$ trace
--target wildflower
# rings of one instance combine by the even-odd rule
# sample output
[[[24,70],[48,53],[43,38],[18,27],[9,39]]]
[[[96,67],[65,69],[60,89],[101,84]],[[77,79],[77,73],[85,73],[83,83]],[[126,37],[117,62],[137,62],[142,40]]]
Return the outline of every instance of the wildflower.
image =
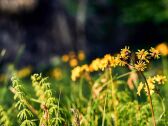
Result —
[[[157,44],[156,49],[164,56],[168,55],[168,47],[166,43],[162,43],[158,45]]]
[[[156,82],[155,81],[154,77],[149,77],[147,80],[148,85],[152,85]]]
[[[74,58],[70,60],[69,63],[71,67],[74,67],[78,65],[78,63],[77,59]]]
[[[150,53],[151,51],[150,55],[155,59],[158,59],[160,54],[158,50],[152,47],[151,46]]]
[[[108,65],[108,60],[105,58],[104,58],[100,60],[99,68],[103,71],[104,71],[104,70]]]
[[[166,76],[158,75],[154,77],[155,81],[159,84],[164,84],[165,82],[166,80],[167,82]]]
[[[110,63],[111,68],[112,67],[116,67],[117,66],[117,62],[115,57],[113,56],[111,56]]]
[[[129,54],[132,52],[128,49],[130,48],[126,46],[125,47],[124,49],[121,49],[120,54],[121,58],[125,60],[127,60],[129,58]]]
[[[112,57],[111,56],[110,54],[106,54],[104,57],[104,60],[108,60],[106,61],[110,62]]]
[[[143,88],[144,85],[141,81],[140,83],[137,90],[137,93],[140,97],[140,93]]]
[[[86,63],[85,65],[82,65],[81,68],[81,72],[85,71],[88,72],[89,72],[89,67]]]
[[[142,50],[138,50],[138,52],[136,52],[136,55],[139,60],[143,61],[143,60],[147,62],[149,62],[148,59],[148,57],[147,57],[149,53],[149,52],[144,50],[143,48]]]
[[[89,67],[90,72],[97,71],[99,70],[99,65],[101,60],[99,58],[95,58],[97,59],[93,60]]]
[[[78,59],[81,61],[83,61],[85,59],[85,55],[84,51],[79,51],[78,55]]]
[[[155,87],[154,83],[148,83],[149,88],[150,92],[150,94],[151,96],[154,92]],[[146,93],[147,94],[148,94],[148,90],[146,84],[144,88],[144,89]]]
[[[71,78],[73,81],[77,81],[75,80],[80,77],[80,74],[81,70],[79,66],[75,67],[72,71]]]
[[[122,60],[121,61],[121,57],[119,53],[115,58],[115,61],[116,65],[121,66],[125,66],[126,64],[126,62]]]
[[[61,58],[63,62],[68,62],[69,60],[69,56],[66,54],[61,57]]]
[[[32,71],[32,67],[30,66],[26,66],[28,67],[25,67],[21,69],[17,72],[17,76],[20,78],[22,78],[26,77],[30,75]]]
[[[137,71],[143,71],[147,68],[146,63],[142,61],[138,61],[135,65],[136,66],[134,66]]]
[[[75,81],[85,72],[89,72],[89,68],[88,65],[84,64],[86,65],[82,65],[81,67],[79,66],[75,67],[72,71],[71,79],[74,81]]]
[[[102,71],[109,66],[110,66],[111,59],[111,55],[110,54],[106,54],[103,59],[100,60],[99,67]]]
[[[53,73],[51,73],[53,77],[57,80],[61,80],[63,76],[62,70],[60,68],[56,68],[51,72]]]

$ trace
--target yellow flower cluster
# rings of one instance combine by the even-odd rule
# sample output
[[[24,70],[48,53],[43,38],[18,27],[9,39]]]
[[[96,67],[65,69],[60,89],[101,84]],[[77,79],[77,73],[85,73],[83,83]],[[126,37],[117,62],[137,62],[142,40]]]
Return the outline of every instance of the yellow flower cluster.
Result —
[[[71,77],[73,81],[77,81],[75,80],[80,77],[84,71],[87,72],[93,72],[101,70],[104,71],[107,67],[111,67],[122,66],[126,65],[126,61],[129,57],[129,55],[131,52],[129,49],[129,47],[125,47],[124,49],[121,49],[120,54],[117,54],[117,56],[113,56],[109,54],[107,54],[102,58],[96,58],[96,59],[92,61],[90,65],[84,65],[80,67],[80,66],[75,67],[72,71],[72,75]]]
[[[114,56],[110,55],[111,54],[107,54],[102,58],[97,58],[91,62],[90,66],[89,64],[85,71],[89,72],[93,72],[101,70],[104,71],[106,68],[111,67],[113,68],[117,66],[123,66],[127,65],[131,66],[137,70],[138,71],[143,71],[147,68],[147,64],[151,58],[158,59],[159,57],[159,51],[153,48],[152,47],[149,51],[147,50],[141,49],[143,50],[139,50],[136,53],[137,60],[135,64],[129,64],[129,60],[131,59],[131,52],[129,48],[129,47],[126,46],[125,48],[121,49],[120,53],[119,53]],[[81,71],[83,71],[83,67],[81,67],[78,66],[72,70],[72,80],[76,80],[76,78],[79,78],[82,72]],[[82,68],[82,70],[80,69]]]
[[[76,53],[72,51],[67,54],[64,54],[61,58],[63,62],[68,62],[71,67],[74,67],[78,65],[78,60],[81,61],[85,60],[85,55],[84,51],[81,50],[77,53],[79,54],[74,54]]]
[[[147,82],[149,87],[150,93],[151,94],[153,94],[155,92],[156,86],[161,85],[159,84],[163,84],[167,81],[166,76],[159,75],[155,75],[157,76],[147,78]],[[137,95],[138,93],[139,97],[142,90],[143,88],[146,93],[147,94],[148,94],[148,90],[146,84],[142,82],[140,82],[140,83],[137,90]]]
[[[151,58],[158,59],[160,54],[159,51],[152,47],[151,47],[149,51],[144,49],[140,50],[139,50],[135,53],[138,60],[134,66],[134,68],[138,71],[144,71],[147,67],[147,63],[149,63],[149,61]]]

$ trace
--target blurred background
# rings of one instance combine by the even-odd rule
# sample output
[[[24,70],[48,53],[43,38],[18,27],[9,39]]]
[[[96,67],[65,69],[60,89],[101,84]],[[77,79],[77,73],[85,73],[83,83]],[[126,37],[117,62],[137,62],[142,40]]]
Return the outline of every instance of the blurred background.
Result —
[[[150,46],[154,46],[161,42],[164,42],[168,40],[168,0],[131,0],[127,1],[115,0],[0,0],[0,47],[1,55],[5,55],[0,60],[1,69],[5,65],[3,64],[14,62],[17,67],[20,67],[28,65],[37,66],[43,65],[47,66],[53,58],[53,57],[65,54],[71,51],[78,52],[82,49],[89,60],[96,57],[102,56],[106,53],[113,53],[128,45],[133,49],[142,48],[147,48]]]

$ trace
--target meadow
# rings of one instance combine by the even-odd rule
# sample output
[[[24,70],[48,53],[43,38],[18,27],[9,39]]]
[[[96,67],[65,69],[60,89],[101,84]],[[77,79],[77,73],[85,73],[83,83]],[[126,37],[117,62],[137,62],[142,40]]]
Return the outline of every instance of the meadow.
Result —
[[[8,64],[6,65],[6,69],[0,75],[0,125],[3,126],[77,126],[168,126],[168,66],[168,45],[165,43],[161,43],[155,47],[152,47],[148,49],[144,49],[132,50],[128,45],[114,54],[106,54],[102,57],[96,57],[92,61],[88,61],[84,51],[70,52],[67,54],[53,58],[51,65],[49,68],[43,70],[35,71],[32,66],[28,66],[18,69],[14,63]],[[3,50],[1,53],[1,57],[5,56]]]

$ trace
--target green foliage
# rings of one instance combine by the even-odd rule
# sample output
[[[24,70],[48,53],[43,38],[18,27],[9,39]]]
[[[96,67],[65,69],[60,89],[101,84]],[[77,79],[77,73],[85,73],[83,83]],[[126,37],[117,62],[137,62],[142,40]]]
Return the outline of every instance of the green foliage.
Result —
[[[7,113],[1,105],[0,108],[0,125],[7,126],[11,126],[11,123]]]
[[[148,104],[141,105],[136,102],[138,101],[132,101],[134,102],[129,102],[124,104],[120,104],[117,108],[119,117],[118,117],[119,119],[117,123],[122,126],[123,125],[128,126],[132,125],[137,126],[137,125],[141,126],[148,125],[149,119],[150,115],[151,116],[149,112],[150,110],[150,108]]]
[[[43,79],[41,74],[33,74],[35,75],[31,76],[32,82],[32,84],[34,88],[39,101],[41,104],[41,109],[43,110],[43,114],[41,119],[40,121],[40,125],[44,124],[47,125],[57,125],[61,124],[64,120],[63,118],[59,118],[60,113],[61,109],[59,106],[59,104],[58,100],[54,97],[53,97],[51,88],[51,84],[48,82],[47,81],[48,78],[46,77],[44,78]]]
[[[20,79],[16,76],[12,77],[12,85],[4,88],[12,92],[13,98],[10,98],[11,94],[9,95],[7,100],[5,98],[6,103],[1,102],[0,111],[0,125],[5,126],[57,126],[64,125],[71,126],[69,125],[80,126],[137,126],[153,125],[151,107],[147,93],[143,90],[138,96],[137,91],[139,86],[139,82],[143,81],[144,82],[142,76],[139,76],[138,72],[130,68],[124,69],[120,67],[111,69],[108,65],[105,67],[102,66],[104,71],[98,71],[91,73],[87,73],[87,71],[82,71],[80,76],[75,82],[70,80],[70,68],[65,64],[60,63],[60,66],[56,66],[57,70],[59,68],[59,72],[62,72],[62,79],[57,79],[50,77],[43,77],[42,74],[34,74],[31,76],[31,80],[27,79]],[[167,84],[163,85],[160,83],[158,87],[154,89],[151,97],[155,114],[157,126],[168,126],[168,120],[167,118],[168,114],[167,107],[168,105],[166,97],[167,95]],[[144,73],[145,76],[150,76],[160,72],[160,68],[154,66],[161,66],[160,61],[157,65],[152,63],[148,65],[153,65],[152,70],[148,69]],[[167,61],[166,57],[165,59],[163,69],[165,68]],[[166,79],[161,78],[157,82],[161,82]],[[165,69],[164,73],[167,75],[167,71]],[[149,84],[150,83],[154,82],[148,80]],[[129,48],[125,48],[126,51]],[[8,102],[10,99],[10,105]],[[5,95],[8,95],[6,92]]]
[[[16,108],[18,108],[19,112],[17,115],[17,117],[19,120],[21,124],[21,126],[35,126],[36,124],[32,121],[27,118],[32,118],[33,116],[32,112],[27,108],[30,107],[29,108],[33,106],[29,106],[29,104],[28,101],[26,97],[26,93],[24,92],[23,87],[20,83],[18,79],[15,77],[13,77],[12,80],[13,85],[13,89],[12,89],[15,95],[14,94],[14,99],[17,101],[15,105]]]

